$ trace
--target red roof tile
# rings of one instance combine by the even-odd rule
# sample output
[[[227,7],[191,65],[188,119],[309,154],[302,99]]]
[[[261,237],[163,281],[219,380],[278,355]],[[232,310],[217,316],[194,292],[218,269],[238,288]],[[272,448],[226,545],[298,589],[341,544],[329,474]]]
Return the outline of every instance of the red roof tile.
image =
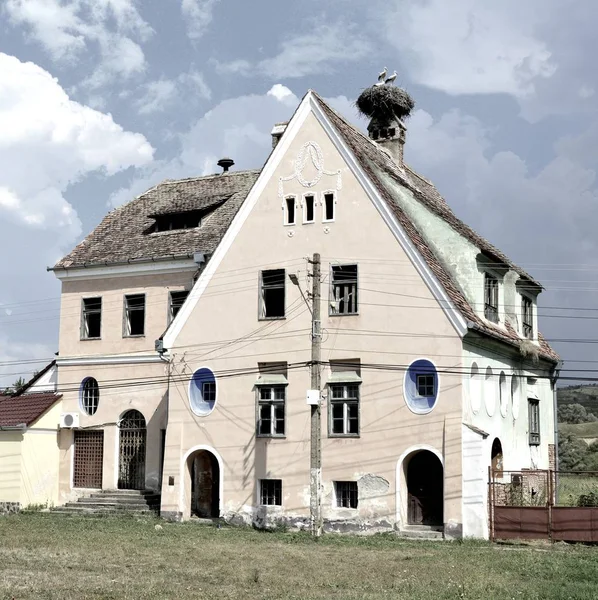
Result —
[[[15,426],[23,424],[29,426],[40,417],[60,399],[62,395],[50,392],[35,393],[0,397],[0,427],[6,427]]]

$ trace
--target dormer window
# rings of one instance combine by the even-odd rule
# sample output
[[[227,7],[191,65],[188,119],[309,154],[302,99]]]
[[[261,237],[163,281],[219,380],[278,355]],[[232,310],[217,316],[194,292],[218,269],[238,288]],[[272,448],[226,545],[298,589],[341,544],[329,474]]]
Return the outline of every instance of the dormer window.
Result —
[[[524,337],[529,339],[533,339],[534,335],[533,326],[533,304],[532,300],[525,296],[522,296],[522,333]]]
[[[484,286],[484,315],[486,319],[495,323],[498,323],[499,319],[499,313],[498,309],[499,301],[499,288],[498,279],[494,276],[488,273],[485,273]]]
[[[295,196],[291,197],[287,197],[285,200],[285,225],[295,225],[296,220],[295,207]]]
[[[190,229],[200,227],[201,225],[202,216],[206,211],[194,210],[183,212],[162,214],[154,216],[156,222],[155,223],[151,231],[156,232]]]

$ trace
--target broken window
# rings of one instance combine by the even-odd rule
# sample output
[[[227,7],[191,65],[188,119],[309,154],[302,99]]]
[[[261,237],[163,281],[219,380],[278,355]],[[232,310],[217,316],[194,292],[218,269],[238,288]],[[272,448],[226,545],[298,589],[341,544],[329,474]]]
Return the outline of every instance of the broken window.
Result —
[[[335,196],[333,192],[329,192],[324,194],[324,221],[333,221],[335,217]]]
[[[124,335],[127,336],[142,336],[145,332],[145,294],[133,294],[125,296],[125,312]]]
[[[357,314],[358,310],[357,297],[357,265],[336,265],[331,267],[331,288],[330,315],[336,315]]]
[[[539,403],[538,399],[529,399],[528,400],[529,429],[529,445],[540,445],[540,426]]]
[[[295,197],[287,197],[286,200],[285,223],[287,225],[295,225]]]
[[[99,387],[96,379],[89,377],[83,381],[81,392],[81,407],[85,413],[91,416],[96,413],[99,403]]]
[[[498,289],[499,291],[498,279],[488,273],[485,273],[484,304],[484,312],[487,319],[498,324],[499,317],[498,308]]]
[[[329,387],[330,396],[329,403],[329,430],[331,435],[342,435],[353,436],[359,434],[359,386],[355,384],[331,384]]]
[[[186,299],[189,293],[188,291],[171,291],[169,297],[169,321],[171,322],[176,316],[180,310]]]
[[[314,222],[314,215],[315,199],[313,195],[305,195],[304,198],[304,223],[310,223]]]
[[[260,313],[260,318],[264,319],[273,318],[283,318],[285,315],[285,269],[277,269],[275,270],[269,270],[261,271]]]
[[[101,321],[102,297],[98,297],[94,298],[83,298],[82,315],[82,320],[81,335],[82,339],[99,339],[101,335]]]
[[[417,392],[419,396],[424,397],[431,397],[435,396],[435,376],[432,374],[417,374]]]
[[[533,338],[533,301],[525,296],[522,296],[522,332],[524,336],[529,339]]]
[[[282,506],[282,480],[278,479],[260,479],[260,505],[271,505]]]
[[[286,390],[285,386],[260,386],[258,392],[259,396],[258,405],[258,436],[285,436],[285,410]]]
[[[354,481],[335,481],[334,484],[337,507],[357,509],[358,505],[358,484]]]

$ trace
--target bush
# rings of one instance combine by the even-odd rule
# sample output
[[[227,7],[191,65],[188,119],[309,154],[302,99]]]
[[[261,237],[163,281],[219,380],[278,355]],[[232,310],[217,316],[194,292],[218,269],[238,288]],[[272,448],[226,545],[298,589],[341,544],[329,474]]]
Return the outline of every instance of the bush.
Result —
[[[598,507],[598,492],[592,492],[580,495],[577,502],[577,507]]]

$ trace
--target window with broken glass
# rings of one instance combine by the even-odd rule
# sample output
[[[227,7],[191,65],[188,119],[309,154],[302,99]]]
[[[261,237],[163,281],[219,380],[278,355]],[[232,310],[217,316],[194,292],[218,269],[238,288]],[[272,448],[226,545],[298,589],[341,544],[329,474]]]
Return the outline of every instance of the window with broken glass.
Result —
[[[329,387],[329,435],[334,436],[355,436],[359,435],[359,386],[355,384],[331,384]]]
[[[486,318],[491,321],[497,323],[499,319],[498,304],[498,296],[499,286],[498,279],[489,273],[485,273],[484,302],[484,313]]]
[[[539,403],[538,399],[528,399],[529,430],[529,445],[540,445],[540,426]]]
[[[258,413],[257,434],[261,437],[283,437],[285,434],[285,416],[286,386],[260,386],[258,389]]]
[[[124,331],[124,336],[141,336],[145,334],[145,294],[125,295],[125,308]]]
[[[81,336],[82,339],[99,339],[101,336],[101,323],[102,301],[102,297],[97,297],[95,298],[84,298],[82,302],[82,313]]]
[[[533,301],[525,296],[522,296],[522,332],[524,336],[529,339],[533,338]]]
[[[169,295],[169,322],[172,322],[180,310],[188,296],[189,292],[185,290],[186,291],[171,291]]]
[[[337,507],[347,508],[351,508],[355,509],[358,508],[358,484],[354,481],[334,481],[336,501]]]
[[[260,505],[269,505],[282,506],[282,480],[278,479],[260,479]]]
[[[265,270],[260,272],[260,298],[259,315],[261,319],[269,319],[284,318],[285,314],[285,269],[276,269],[274,270]]]
[[[357,265],[333,265],[331,268],[331,281],[330,292],[331,296],[330,303],[330,315],[344,315],[357,314],[358,310]]]

